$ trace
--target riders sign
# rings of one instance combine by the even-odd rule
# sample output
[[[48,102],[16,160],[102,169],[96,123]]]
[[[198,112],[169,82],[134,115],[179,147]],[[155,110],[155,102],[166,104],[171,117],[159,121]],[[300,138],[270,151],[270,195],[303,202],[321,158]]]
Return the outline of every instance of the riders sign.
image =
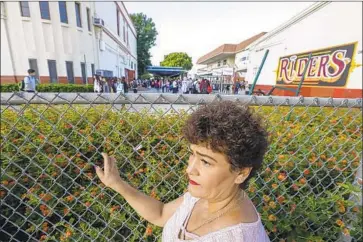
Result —
[[[322,87],[326,86],[343,87],[348,83],[349,73],[353,70],[352,63],[357,43],[348,44],[321,49],[282,57],[279,58],[279,63],[277,73],[276,85],[298,85],[302,77],[306,65],[308,61],[309,54],[312,53],[312,56],[307,68],[305,75],[304,86],[318,86]]]

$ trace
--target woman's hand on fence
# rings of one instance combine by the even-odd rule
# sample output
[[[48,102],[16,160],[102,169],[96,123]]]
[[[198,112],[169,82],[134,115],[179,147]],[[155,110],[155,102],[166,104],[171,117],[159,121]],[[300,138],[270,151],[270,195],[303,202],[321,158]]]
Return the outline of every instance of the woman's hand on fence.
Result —
[[[102,152],[102,155],[104,159],[104,169],[99,168],[101,167],[96,166],[96,172],[99,178],[103,184],[107,187],[114,189],[116,188],[118,184],[122,183],[123,181],[120,176],[118,169],[117,170],[116,160],[114,157],[110,157],[106,154]]]

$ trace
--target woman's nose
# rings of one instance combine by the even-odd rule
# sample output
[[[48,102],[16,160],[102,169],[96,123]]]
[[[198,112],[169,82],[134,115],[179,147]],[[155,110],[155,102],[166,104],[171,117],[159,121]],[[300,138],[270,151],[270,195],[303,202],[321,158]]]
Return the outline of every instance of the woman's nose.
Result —
[[[187,170],[186,168],[186,173],[189,175],[199,175],[199,174],[196,163],[196,159],[194,159],[191,157],[190,156],[188,163]]]

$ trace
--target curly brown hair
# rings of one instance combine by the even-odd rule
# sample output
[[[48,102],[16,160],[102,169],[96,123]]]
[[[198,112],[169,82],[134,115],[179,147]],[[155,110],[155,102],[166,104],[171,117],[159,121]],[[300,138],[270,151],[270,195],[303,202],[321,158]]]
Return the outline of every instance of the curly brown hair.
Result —
[[[201,106],[194,112],[190,116],[187,120],[183,129],[183,136],[192,144],[198,144],[203,143],[214,152],[224,153],[227,157],[231,165],[230,171],[237,171],[242,168],[248,167],[252,167],[250,175],[240,186],[241,189],[245,189],[250,179],[255,175],[257,170],[262,166],[263,158],[268,146],[268,135],[258,116],[254,114],[248,106],[236,102],[228,101],[221,101]]]

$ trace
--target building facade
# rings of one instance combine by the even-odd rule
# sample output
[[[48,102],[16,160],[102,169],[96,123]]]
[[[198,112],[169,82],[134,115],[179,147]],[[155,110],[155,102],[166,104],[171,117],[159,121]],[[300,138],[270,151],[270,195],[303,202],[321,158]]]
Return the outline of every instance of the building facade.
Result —
[[[20,82],[27,74],[29,68],[35,69],[41,83],[68,83],[83,84],[92,83],[92,75],[96,73],[119,77],[123,76],[133,77],[137,74],[136,41],[136,32],[127,11],[122,2],[49,2],[45,1],[39,2],[23,2],[1,2],[1,84]]]
[[[240,53],[244,51],[248,46],[261,37],[267,33],[262,32],[243,41],[238,44],[225,44],[206,54],[198,59],[197,64],[202,66],[197,70],[197,76],[204,77],[209,79],[215,83],[220,83],[228,85],[233,83],[236,74],[240,67],[236,61],[236,56],[240,56]]]
[[[273,85],[296,88],[301,79],[310,54],[312,55],[306,70],[304,82],[300,94],[304,96],[310,96],[350,98],[362,97],[362,4],[357,2],[319,2],[313,4],[309,7],[288,21],[282,24],[261,38],[251,46],[248,61],[244,64],[247,66],[246,79],[250,85],[254,80],[266,50],[269,50],[266,60],[256,84],[255,90],[260,89],[266,92],[271,89]],[[272,95],[294,95],[293,92],[276,89]]]

